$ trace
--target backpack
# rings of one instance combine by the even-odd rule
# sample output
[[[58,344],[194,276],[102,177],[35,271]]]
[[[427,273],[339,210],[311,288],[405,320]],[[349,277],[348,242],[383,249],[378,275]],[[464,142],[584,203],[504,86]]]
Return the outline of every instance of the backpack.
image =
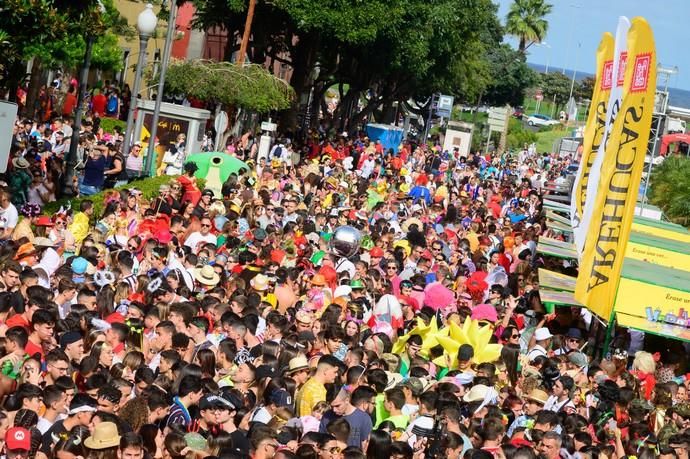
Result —
[[[117,113],[118,105],[118,98],[116,95],[112,95],[108,98],[107,102],[106,111],[107,114],[112,115]]]
[[[273,153],[274,158],[280,158],[282,155],[282,148],[281,146],[277,146],[274,151],[274,155]]]

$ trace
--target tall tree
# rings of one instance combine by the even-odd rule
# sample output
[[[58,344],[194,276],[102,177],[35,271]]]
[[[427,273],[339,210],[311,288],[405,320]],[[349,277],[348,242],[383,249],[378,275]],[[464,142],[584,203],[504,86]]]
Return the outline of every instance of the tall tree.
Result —
[[[534,43],[540,43],[546,35],[548,27],[548,22],[545,17],[552,11],[552,5],[543,0],[514,0],[507,15],[506,26],[506,31],[509,35],[513,35],[519,39],[519,51],[524,53],[528,47]]]
[[[514,107],[521,105],[524,99],[526,88],[531,87],[539,81],[539,75],[527,65],[523,54],[505,43],[491,49],[488,56],[491,76],[483,97],[483,102],[493,106],[500,106],[508,104]]]
[[[314,113],[318,113],[318,108],[327,89],[336,86],[340,94],[340,105],[336,108],[334,124],[341,123],[348,118],[360,120],[382,109],[390,116],[394,103],[411,99],[428,100],[431,93],[441,91],[464,99],[467,94],[479,94],[489,71],[484,57],[488,49],[499,44],[501,36],[495,5],[489,0],[466,1],[462,0],[275,0],[258,2],[248,55],[254,63],[279,62],[289,65],[292,70],[290,84],[297,94],[293,108],[282,118],[285,125],[295,127],[297,114],[313,89]],[[198,12],[196,26],[203,29],[217,25],[227,30],[230,37],[226,60],[237,50],[237,38],[243,30],[246,3],[239,0],[194,0]]]
[[[571,79],[559,72],[552,72],[548,74],[540,74],[540,83],[544,97],[548,100],[555,100],[556,110],[558,110],[567,103],[570,93]]]

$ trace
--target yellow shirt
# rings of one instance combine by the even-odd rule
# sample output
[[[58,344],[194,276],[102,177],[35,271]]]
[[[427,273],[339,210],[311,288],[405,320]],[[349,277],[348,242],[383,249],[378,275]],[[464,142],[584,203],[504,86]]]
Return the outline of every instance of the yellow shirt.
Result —
[[[297,411],[296,416],[299,417],[310,415],[315,405],[321,401],[326,401],[327,392],[325,386],[312,377],[306,382],[298,392],[296,396],[296,407]]]
[[[69,229],[73,236],[77,245],[81,244],[81,242],[85,239],[89,232],[89,217],[82,212],[78,212],[74,217],[73,222],[70,226]]]

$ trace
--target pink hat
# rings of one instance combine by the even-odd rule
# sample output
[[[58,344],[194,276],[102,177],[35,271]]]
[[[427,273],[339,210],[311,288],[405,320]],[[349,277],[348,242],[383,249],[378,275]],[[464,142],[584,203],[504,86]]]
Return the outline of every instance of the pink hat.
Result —
[[[472,309],[471,319],[480,321],[485,320],[493,323],[497,321],[498,317],[495,307],[489,304],[480,304]]]

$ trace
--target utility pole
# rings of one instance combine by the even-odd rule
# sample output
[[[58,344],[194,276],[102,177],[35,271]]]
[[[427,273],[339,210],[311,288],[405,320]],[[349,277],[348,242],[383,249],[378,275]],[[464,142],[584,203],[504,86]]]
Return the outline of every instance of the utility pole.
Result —
[[[244,29],[238,57],[237,63],[240,67],[244,64],[246,52],[247,52],[248,44],[251,31],[255,8],[256,0],[249,0],[248,10]]]

